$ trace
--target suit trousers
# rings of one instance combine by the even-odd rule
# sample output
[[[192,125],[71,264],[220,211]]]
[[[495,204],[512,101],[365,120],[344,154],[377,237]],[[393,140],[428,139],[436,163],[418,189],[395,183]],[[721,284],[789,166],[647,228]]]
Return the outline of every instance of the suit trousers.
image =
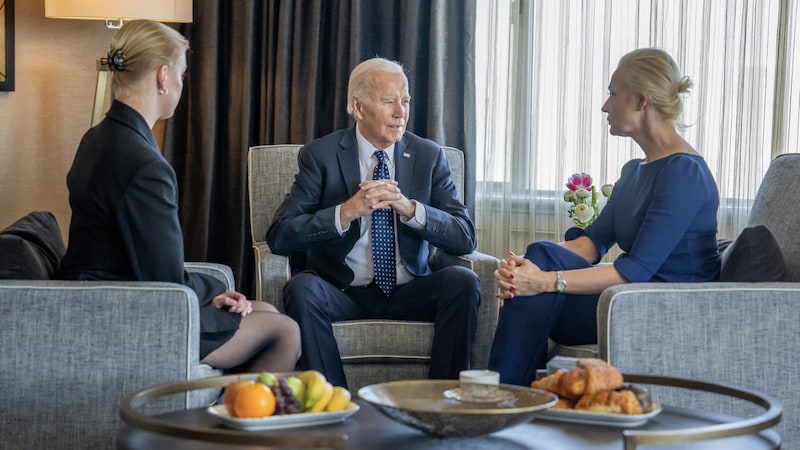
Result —
[[[285,312],[296,321],[300,327],[302,343],[302,353],[299,364],[301,368],[321,371],[332,384],[346,387],[347,383],[332,327],[333,322],[348,320],[369,319],[384,319],[435,322],[429,376],[438,379],[458,379],[458,372],[469,367],[469,358],[474,340],[480,296],[480,280],[472,270],[458,266],[450,266],[396,287],[388,299],[374,282],[368,286],[339,289],[313,272],[307,271],[295,274],[284,287]]]
[[[500,312],[488,364],[489,369],[500,372],[500,383],[528,386],[535,379],[536,370],[546,367],[548,352],[548,339],[552,338],[563,345],[595,344],[597,340],[596,310],[599,295],[578,295],[547,292],[536,295],[515,297],[506,300]],[[526,251],[525,258],[531,261],[544,271],[566,270],[590,267],[589,263],[577,254],[555,243],[543,241],[530,244]]]

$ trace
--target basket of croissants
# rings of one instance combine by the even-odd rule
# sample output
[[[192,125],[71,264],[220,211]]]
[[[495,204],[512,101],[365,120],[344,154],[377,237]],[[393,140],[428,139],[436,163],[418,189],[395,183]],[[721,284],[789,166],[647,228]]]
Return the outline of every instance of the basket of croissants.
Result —
[[[649,390],[642,386],[624,382],[623,376],[618,369],[599,359],[589,358],[583,358],[575,360],[575,366],[569,369],[560,368],[551,374],[532,382],[531,387],[545,390],[558,395],[559,401],[551,408],[592,412],[596,413],[638,415],[649,412],[653,406]]]

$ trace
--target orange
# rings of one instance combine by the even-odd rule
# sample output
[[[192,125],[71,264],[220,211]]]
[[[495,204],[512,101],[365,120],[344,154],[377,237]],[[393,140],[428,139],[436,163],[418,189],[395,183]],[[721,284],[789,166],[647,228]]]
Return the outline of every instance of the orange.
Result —
[[[261,383],[253,383],[240,387],[233,401],[234,416],[241,418],[257,418],[271,416],[274,412],[276,407],[276,403],[274,395],[270,389],[265,385]]]
[[[232,416],[235,416],[233,409],[234,402],[235,398],[238,394],[242,387],[252,384],[254,384],[254,382],[250,380],[236,380],[231,382],[226,386],[224,394],[223,401],[229,414]]]

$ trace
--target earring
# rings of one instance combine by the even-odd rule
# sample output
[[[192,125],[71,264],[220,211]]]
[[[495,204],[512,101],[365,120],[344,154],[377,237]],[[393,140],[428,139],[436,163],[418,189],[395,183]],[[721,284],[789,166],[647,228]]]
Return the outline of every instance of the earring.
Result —
[[[158,92],[159,92],[160,95],[166,95],[168,92],[168,88],[164,87],[162,88],[160,88]]]

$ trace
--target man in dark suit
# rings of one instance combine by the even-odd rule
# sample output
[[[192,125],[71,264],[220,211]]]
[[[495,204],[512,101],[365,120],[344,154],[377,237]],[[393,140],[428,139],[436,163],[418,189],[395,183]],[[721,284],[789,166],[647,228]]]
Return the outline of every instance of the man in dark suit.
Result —
[[[350,75],[347,111],[355,118],[356,126],[339,130],[306,145],[298,155],[299,172],[288,196],[277,210],[266,239],[273,253],[290,256],[305,252],[306,267],[292,277],[283,290],[286,312],[300,325],[302,341],[301,367],[320,370],[334,385],[347,386],[331,322],[366,318],[435,321],[430,370],[430,378],[456,379],[459,371],[467,368],[476,328],[480,283],[476,273],[459,265],[432,272],[428,265],[429,243],[453,255],[471,253],[476,247],[475,228],[463,203],[459,200],[443,150],[437,144],[406,131],[410,101],[408,81],[400,64],[376,57],[359,64]]]

